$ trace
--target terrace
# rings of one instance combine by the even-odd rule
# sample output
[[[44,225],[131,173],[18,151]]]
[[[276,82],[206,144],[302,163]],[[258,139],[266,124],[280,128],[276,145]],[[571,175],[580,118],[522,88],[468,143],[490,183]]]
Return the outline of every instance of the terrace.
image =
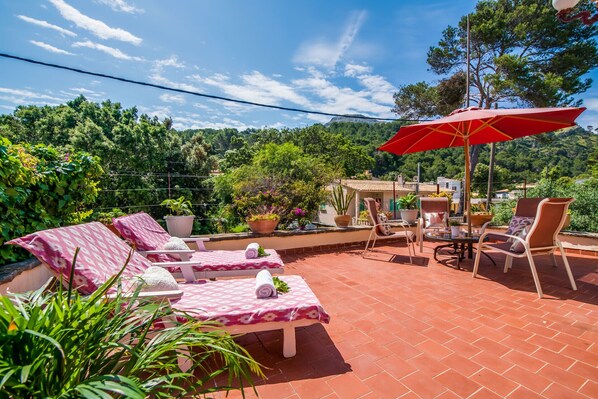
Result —
[[[473,262],[468,259],[460,264],[464,270],[456,270],[452,261],[438,263],[432,259],[432,244],[428,244],[415,265],[407,264],[407,249],[401,245],[386,246],[364,259],[357,247],[344,250],[288,254],[284,257],[288,274],[303,275],[332,318],[330,325],[300,328],[297,333],[297,356],[288,360],[281,356],[282,335],[278,331],[247,335],[238,339],[264,367],[268,380],[256,381],[259,396],[265,398],[515,398],[598,398],[598,289],[598,258],[593,252],[586,255],[570,253],[569,258],[578,287],[578,292],[571,291],[563,267],[553,268],[547,257],[539,257],[538,270],[545,294],[545,299],[538,299],[528,266],[524,261],[516,260],[513,269],[507,274],[502,273],[502,256],[495,256],[499,267],[483,261],[478,279],[471,278]],[[244,389],[248,398],[256,396],[250,389]],[[241,397],[240,393],[234,392],[227,397]]]

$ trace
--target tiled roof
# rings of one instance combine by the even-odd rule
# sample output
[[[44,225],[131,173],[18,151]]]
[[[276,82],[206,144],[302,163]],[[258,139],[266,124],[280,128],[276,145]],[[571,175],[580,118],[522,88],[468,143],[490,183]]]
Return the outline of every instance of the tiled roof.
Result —
[[[393,192],[393,181],[369,180],[349,180],[342,180],[341,184],[346,187],[362,192]],[[403,185],[395,182],[395,190],[399,193],[406,193],[415,191],[415,183],[406,183]],[[434,184],[427,184],[421,183],[419,186],[419,194],[425,194],[436,193],[438,187]]]

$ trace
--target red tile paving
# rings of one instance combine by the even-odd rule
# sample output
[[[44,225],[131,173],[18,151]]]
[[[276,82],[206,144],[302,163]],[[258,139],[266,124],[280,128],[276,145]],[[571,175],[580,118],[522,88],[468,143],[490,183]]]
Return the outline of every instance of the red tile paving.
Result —
[[[549,257],[537,257],[537,266],[545,298],[538,299],[527,262],[516,258],[512,269],[506,275],[502,271],[503,257],[495,255],[498,267],[482,260],[478,279],[471,278],[473,261],[461,261],[462,270],[456,270],[454,260],[443,256],[441,264],[433,260],[430,242],[422,253],[418,253],[415,265],[408,264],[407,249],[399,244],[381,248],[364,259],[358,249],[285,255],[286,274],[299,274],[305,278],[331,317],[331,324],[300,328],[297,332],[297,357],[285,360],[281,354],[281,332],[269,332],[247,335],[239,340],[266,368],[267,380],[255,381],[259,397],[269,399],[364,398],[431,398],[438,399],[461,398],[477,399],[488,398],[598,398],[598,258],[568,252],[568,256],[579,290],[571,291],[563,266],[553,268]],[[232,392],[227,395],[217,392],[216,397],[240,398],[240,392]],[[256,397],[250,389],[245,389],[248,398]]]

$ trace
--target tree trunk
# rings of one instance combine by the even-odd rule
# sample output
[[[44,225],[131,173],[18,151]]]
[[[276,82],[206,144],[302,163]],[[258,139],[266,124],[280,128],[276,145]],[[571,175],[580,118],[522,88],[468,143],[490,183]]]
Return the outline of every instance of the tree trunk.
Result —
[[[491,206],[492,198],[493,176],[495,160],[495,149],[496,143],[491,143],[490,156],[489,162],[488,181],[487,197],[486,208],[489,212]]]

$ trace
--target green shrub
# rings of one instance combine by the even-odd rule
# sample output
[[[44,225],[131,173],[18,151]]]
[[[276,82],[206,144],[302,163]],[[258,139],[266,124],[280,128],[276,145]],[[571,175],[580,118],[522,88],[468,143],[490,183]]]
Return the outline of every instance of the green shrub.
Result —
[[[4,138],[0,140],[0,265],[23,259],[29,256],[24,250],[12,246],[2,245],[9,240],[36,231],[80,222],[92,213],[85,207],[94,202],[98,194],[97,183],[103,172],[96,158],[82,152],[62,153],[51,147],[42,145],[14,144]]]
[[[172,311],[170,307],[158,301],[141,301],[138,296],[139,290],[127,297],[117,288],[114,299],[107,300],[105,294],[112,288],[118,287],[118,275],[103,284],[93,295],[82,297],[69,286],[66,291],[59,286],[56,292],[45,292],[44,288],[27,294],[0,297],[0,398],[68,398],[73,399],[86,398],[101,399],[115,397],[138,398],[173,398],[191,394],[199,396],[217,390],[230,390],[232,386],[252,385],[251,372],[259,377],[263,377],[258,365],[234,340],[215,323],[199,322]],[[173,322],[169,328],[155,328],[157,321],[174,320],[176,315],[191,320],[185,323]],[[177,365],[181,355],[191,367],[183,373]],[[216,387],[216,377],[224,386]]]

